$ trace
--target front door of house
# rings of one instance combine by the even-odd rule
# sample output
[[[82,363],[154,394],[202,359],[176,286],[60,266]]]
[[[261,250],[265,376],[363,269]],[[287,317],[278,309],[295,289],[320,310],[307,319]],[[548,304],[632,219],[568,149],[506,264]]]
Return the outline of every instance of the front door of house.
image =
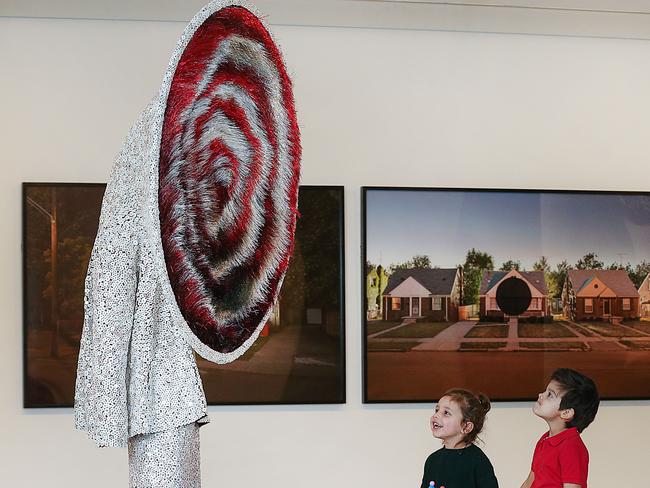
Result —
[[[419,316],[420,312],[420,298],[418,297],[412,297],[411,302],[411,316],[415,317]]]
[[[604,299],[603,304],[603,315],[607,316],[611,314],[611,307],[610,303],[611,303],[609,299]]]

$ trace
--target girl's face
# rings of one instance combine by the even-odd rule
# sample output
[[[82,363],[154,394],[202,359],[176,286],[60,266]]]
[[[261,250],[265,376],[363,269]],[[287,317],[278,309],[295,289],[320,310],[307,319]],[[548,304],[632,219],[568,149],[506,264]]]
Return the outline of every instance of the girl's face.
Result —
[[[430,420],[430,426],[434,437],[441,439],[446,447],[452,448],[461,443],[463,438],[471,429],[464,420],[460,406],[448,396],[441,398],[435,407],[434,412]]]

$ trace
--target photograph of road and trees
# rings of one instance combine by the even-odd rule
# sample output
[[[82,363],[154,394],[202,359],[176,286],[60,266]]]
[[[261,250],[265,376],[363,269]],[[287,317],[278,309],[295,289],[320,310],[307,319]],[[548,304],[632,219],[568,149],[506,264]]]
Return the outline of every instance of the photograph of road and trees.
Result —
[[[232,363],[220,365],[196,357],[208,404],[340,403],[345,401],[344,323],[343,304],[344,283],[343,264],[343,188],[338,186],[300,186],[298,206],[301,216],[297,223],[294,251],[279,299],[272,315],[257,340],[245,354]],[[78,354],[84,317],[84,281],[99,222],[105,184],[25,183],[23,189],[24,394],[24,407],[69,407],[73,405]]]

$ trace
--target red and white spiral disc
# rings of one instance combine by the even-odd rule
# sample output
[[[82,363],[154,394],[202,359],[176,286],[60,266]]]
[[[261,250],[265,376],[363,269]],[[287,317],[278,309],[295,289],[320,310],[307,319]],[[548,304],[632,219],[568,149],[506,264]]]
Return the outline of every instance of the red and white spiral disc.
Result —
[[[300,143],[291,84],[277,46],[258,18],[244,7],[231,6],[216,11],[197,29],[180,58],[170,88],[163,126],[159,166],[159,208],[162,242],[169,279],[180,310],[192,332],[205,346],[219,353],[228,353],[237,349],[261,327],[276,299],[292,253],[296,220],[300,157]]]

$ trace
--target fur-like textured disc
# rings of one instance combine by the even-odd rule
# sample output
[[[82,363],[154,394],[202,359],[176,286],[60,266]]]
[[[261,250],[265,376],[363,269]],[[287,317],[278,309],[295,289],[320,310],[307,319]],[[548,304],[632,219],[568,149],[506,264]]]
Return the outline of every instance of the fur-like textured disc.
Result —
[[[169,278],[180,310],[194,335],[206,346],[219,353],[228,353],[238,348],[262,326],[277,297],[292,252],[295,227],[300,157],[300,144],[291,86],[279,50],[260,20],[248,8],[229,6],[216,11],[197,29],[182,55],[175,72],[168,98],[162,134],[159,168],[159,204],[162,242]]]

